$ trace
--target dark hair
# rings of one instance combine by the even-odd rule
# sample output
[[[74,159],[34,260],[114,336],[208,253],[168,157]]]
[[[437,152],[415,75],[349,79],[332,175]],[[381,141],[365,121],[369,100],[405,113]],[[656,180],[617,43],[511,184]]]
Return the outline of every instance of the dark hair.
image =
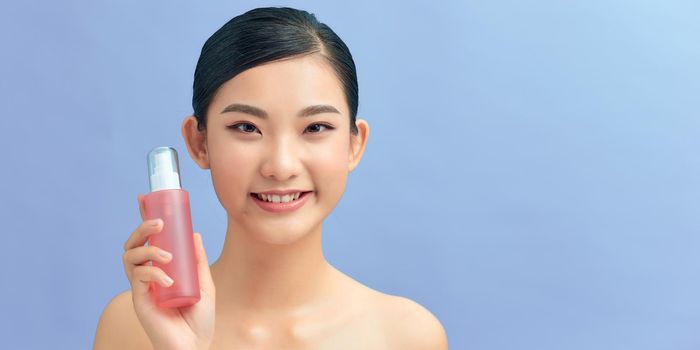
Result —
[[[358,106],[358,86],[355,65],[349,50],[342,40],[325,24],[319,22],[314,15],[302,10],[286,7],[266,7],[253,9],[230,20],[214,33],[204,44],[195,70],[192,103],[199,131],[206,130],[207,109],[220,86],[243,71],[268,62],[296,56],[318,53],[332,66],[342,85],[350,113],[350,130],[355,136],[358,132],[355,122]]]

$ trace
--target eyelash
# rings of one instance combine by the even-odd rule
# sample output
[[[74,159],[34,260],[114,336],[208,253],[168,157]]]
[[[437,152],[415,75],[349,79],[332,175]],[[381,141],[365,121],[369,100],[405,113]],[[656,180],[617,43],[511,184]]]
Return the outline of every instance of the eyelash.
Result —
[[[241,126],[248,125],[255,127],[253,124],[247,123],[240,123],[228,126],[228,128],[241,131],[241,132],[249,134],[251,132],[247,132],[243,131],[239,128],[237,127]],[[315,123],[310,125],[310,126],[315,125],[319,125],[324,127],[328,130],[331,130],[335,129],[335,128],[327,124],[321,123]],[[320,131],[318,132],[312,132],[312,134],[316,134],[320,133]]]

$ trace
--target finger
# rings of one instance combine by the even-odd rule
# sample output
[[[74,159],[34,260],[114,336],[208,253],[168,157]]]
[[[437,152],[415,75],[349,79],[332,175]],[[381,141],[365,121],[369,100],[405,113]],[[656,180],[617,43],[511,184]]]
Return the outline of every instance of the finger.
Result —
[[[124,250],[126,251],[135,247],[144,245],[150,235],[157,233],[161,231],[163,226],[163,222],[160,218],[156,219],[144,221],[135,229],[127,240],[124,245]]]
[[[208,260],[205,249],[204,249],[202,237],[200,233],[194,233],[195,239],[196,253],[199,279],[200,281],[200,288],[205,291],[211,295],[215,295],[215,288],[209,265]]]
[[[143,198],[144,200],[144,195],[138,193],[137,198],[139,205],[139,209],[141,217],[142,220],[146,220],[145,209],[144,203]]]
[[[166,288],[173,284],[168,280],[169,276],[161,269],[157,267],[144,265],[135,267],[133,271],[133,278],[130,280],[134,297],[148,297],[150,282],[157,283],[163,287]]]
[[[123,255],[123,261],[126,266],[142,265],[150,261],[156,261],[160,263],[169,263],[172,258],[172,254],[158,247],[152,246],[140,246],[127,250]]]
[[[152,261],[153,260],[147,260],[143,262],[142,263],[133,265],[125,264],[124,265],[125,272],[129,281],[131,281],[133,273],[134,268],[137,266],[153,266]]]

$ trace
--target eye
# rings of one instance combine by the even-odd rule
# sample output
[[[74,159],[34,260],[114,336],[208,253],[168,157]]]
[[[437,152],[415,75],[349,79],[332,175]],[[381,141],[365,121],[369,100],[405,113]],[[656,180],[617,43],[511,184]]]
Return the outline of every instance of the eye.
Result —
[[[315,124],[311,124],[308,128],[307,126],[307,130],[316,130],[319,128],[311,128],[315,126],[319,127],[323,127],[329,130],[333,130],[335,128],[331,126],[326,124],[314,123]],[[314,131],[310,133],[318,133],[321,131]]]
[[[249,123],[240,123],[228,126],[228,128],[241,131],[244,133],[251,133],[258,128],[255,127],[255,126]],[[240,127],[245,127],[245,130],[244,128]]]

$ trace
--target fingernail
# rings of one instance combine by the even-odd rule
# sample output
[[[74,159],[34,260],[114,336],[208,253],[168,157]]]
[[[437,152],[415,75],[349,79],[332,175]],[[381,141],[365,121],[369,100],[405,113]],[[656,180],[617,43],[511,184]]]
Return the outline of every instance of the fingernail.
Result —
[[[166,285],[170,286],[174,281],[168,276],[164,276],[163,279],[166,284]]]
[[[158,226],[159,222],[160,224],[161,219],[153,219],[148,222],[150,222],[150,226]]]
[[[172,254],[168,252],[163,250],[159,250],[159,255],[165,258],[169,258],[173,255]]]

